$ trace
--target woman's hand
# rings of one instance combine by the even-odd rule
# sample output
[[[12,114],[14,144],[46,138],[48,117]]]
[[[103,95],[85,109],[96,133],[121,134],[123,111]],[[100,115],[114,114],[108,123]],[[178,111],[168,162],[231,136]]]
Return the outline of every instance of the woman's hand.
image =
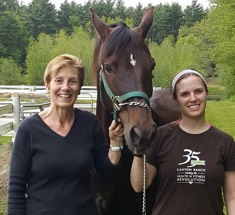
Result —
[[[112,164],[116,165],[119,163],[121,156],[121,151],[123,148],[124,137],[123,130],[124,132],[123,127],[120,120],[118,118],[118,122],[116,122],[113,120],[109,128],[110,147],[110,149],[108,155],[110,160]]]
[[[120,118],[117,123],[113,120],[109,128],[109,130],[110,144],[113,146],[118,146],[123,145],[124,137],[123,131],[124,133],[123,127],[120,121]]]

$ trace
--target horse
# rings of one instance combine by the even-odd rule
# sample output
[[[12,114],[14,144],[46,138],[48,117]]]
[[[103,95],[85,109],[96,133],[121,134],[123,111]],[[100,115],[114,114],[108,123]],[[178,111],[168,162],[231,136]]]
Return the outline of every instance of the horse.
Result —
[[[123,125],[124,130],[125,144],[122,154],[119,170],[115,175],[101,176],[97,176],[95,187],[97,194],[97,205],[102,215],[135,215],[142,214],[143,208],[142,202],[144,201],[141,193],[135,193],[130,184],[130,171],[133,158],[133,155],[140,155],[147,154],[151,148],[151,146],[156,140],[157,132],[157,124],[153,121],[153,116],[158,120],[159,114],[151,109],[150,102],[154,103],[154,99],[150,100],[153,92],[152,80],[153,76],[152,72],[155,66],[155,61],[150,52],[145,42],[145,39],[152,25],[154,7],[150,6],[144,13],[140,24],[134,28],[129,28],[125,23],[115,24],[108,26],[96,13],[93,9],[90,9],[92,23],[98,34],[94,50],[93,61],[93,74],[95,78],[97,86],[97,101],[96,114],[101,123],[107,142],[109,142],[108,133],[108,128],[112,120],[120,119]],[[149,214],[153,207],[155,200],[155,193],[156,188],[153,184],[146,192],[147,203],[145,211]]]
[[[166,124],[180,119],[181,117],[181,113],[179,105],[175,99],[171,96],[171,93],[169,88],[165,88],[161,89],[156,88],[155,90],[154,88],[152,95],[150,99],[150,105],[152,112],[152,117],[154,121],[157,125],[159,127]]]

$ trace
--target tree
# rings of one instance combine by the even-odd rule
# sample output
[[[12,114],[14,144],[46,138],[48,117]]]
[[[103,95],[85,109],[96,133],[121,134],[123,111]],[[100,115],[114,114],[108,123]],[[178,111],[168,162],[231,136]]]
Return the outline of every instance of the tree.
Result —
[[[114,12],[115,0],[111,1],[113,0],[101,0],[99,1],[92,1],[91,7],[95,10],[97,14],[99,14],[100,17],[102,17],[102,16],[106,18],[111,17],[109,18],[114,18]]]
[[[125,20],[127,16],[125,5],[123,0],[117,0],[116,7],[114,13],[114,17],[119,17],[120,19]]]
[[[11,58],[17,62],[17,63],[21,63],[22,58],[22,54],[25,52],[25,46],[27,43],[27,38],[25,29],[24,24],[14,12],[9,11],[5,11],[5,12],[0,13],[0,56],[3,57],[7,58],[7,57]]]
[[[130,18],[132,18],[134,22],[134,26],[138,26],[140,23],[143,15],[144,9],[141,3],[139,2],[135,9],[134,8],[134,12],[133,17]]]
[[[152,55],[156,62],[156,66],[153,73],[154,77],[154,86],[157,87],[169,88],[173,77],[177,74],[176,73],[186,68],[191,68],[198,69],[199,65],[197,61],[198,49],[194,47],[191,43],[193,39],[186,41],[181,41],[175,45],[173,36],[170,36],[162,42],[160,46],[155,43],[150,43],[150,51]]]
[[[194,47],[198,49],[199,51],[197,55],[197,60],[200,66],[198,71],[204,72],[205,76],[209,77],[213,77],[213,78],[217,76],[215,69],[215,64],[213,60],[211,59],[210,55],[210,51],[211,49],[214,45],[213,38],[212,40],[211,35],[215,33],[212,31],[211,24],[206,21],[208,20],[203,20],[199,22],[198,22],[192,27],[182,26],[180,29],[180,33],[178,39],[178,41],[185,41],[191,43]]]
[[[18,1],[16,0],[1,0],[0,3],[0,12],[8,11],[12,11],[16,12],[18,10],[19,6]]]
[[[184,17],[184,22],[186,26],[191,27],[197,22],[200,21],[205,18],[206,14],[206,12],[204,10],[202,5],[197,3],[197,0],[192,0],[192,3],[189,7],[188,5],[184,11],[185,16]]]
[[[39,35],[37,41],[32,38],[31,39],[27,50],[26,67],[26,80],[27,84],[34,85],[42,85],[44,84],[43,79],[44,70],[45,70],[47,64],[51,59],[50,52],[53,47],[54,42],[52,37],[43,33]]]
[[[60,30],[61,28],[67,30],[65,31],[70,31],[71,28],[70,23],[70,18],[73,14],[72,15],[71,5],[67,2],[69,1],[65,0],[60,6],[60,10],[58,11],[58,15],[57,15],[59,22],[59,26]]]
[[[17,85],[22,84],[24,83],[24,79],[22,74],[21,76],[21,70],[20,66],[11,59],[5,58],[0,58],[0,85]]]
[[[213,41],[214,44],[210,51],[210,55],[216,65],[216,69],[220,79],[220,83],[224,85],[229,95],[235,94],[235,36],[234,38],[235,32],[235,2],[232,0],[212,0],[216,5],[214,9],[209,13],[207,21],[211,31],[210,37]]]
[[[177,3],[172,3],[170,7],[168,8],[167,9],[168,18],[169,32],[168,34],[173,36],[174,40],[175,43],[177,40],[178,35],[180,27],[182,24],[183,20],[183,16],[182,7]]]
[[[155,7],[154,17],[154,21],[152,29],[152,40],[161,45],[162,41],[170,35],[173,35],[174,41],[175,42],[176,42],[180,26],[182,24],[182,20],[183,16],[182,9],[180,5],[176,3],[174,3],[170,6],[169,4],[164,5],[160,4]]]
[[[86,8],[80,4],[76,4],[76,3],[72,1],[70,5],[67,0],[65,0],[65,2],[61,4],[60,9],[58,12],[59,28],[61,29],[65,29],[66,33],[69,35],[71,35],[76,27],[77,27],[81,26],[85,28],[86,24],[89,20],[87,16],[89,15],[89,11],[87,10],[86,12]]]
[[[49,0],[33,0],[29,6],[27,12],[26,23],[27,21],[27,26],[31,35],[36,39],[40,33],[45,33],[51,35],[56,33],[58,28],[57,16],[57,12],[54,5],[50,3],[49,4]]]
[[[74,33],[70,36],[66,34],[64,30],[62,30],[53,37],[45,34],[40,34],[37,40],[31,40],[29,45],[27,57],[26,61],[27,69],[27,80],[26,78],[28,84],[39,85],[43,85],[43,76],[46,66],[50,60],[59,55],[65,53],[72,54],[76,56],[81,59],[85,66],[86,70],[86,77],[85,84],[90,85],[92,84],[92,70],[91,65],[92,67],[93,48],[95,44],[93,39],[89,39],[89,33],[84,31],[82,27],[75,29]]]

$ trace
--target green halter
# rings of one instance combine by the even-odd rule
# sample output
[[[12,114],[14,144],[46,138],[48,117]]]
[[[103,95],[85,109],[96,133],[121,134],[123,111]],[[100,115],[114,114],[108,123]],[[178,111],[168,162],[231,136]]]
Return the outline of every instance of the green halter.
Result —
[[[120,96],[115,96],[112,92],[109,86],[107,81],[103,70],[103,66],[101,64],[101,67],[99,75],[99,81],[100,95],[100,99],[103,106],[105,107],[102,94],[102,85],[103,85],[106,92],[113,104],[113,109],[114,107],[113,113],[113,117],[116,122],[118,113],[121,109],[121,107],[127,105],[134,106],[138,106],[142,107],[147,108],[150,113],[151,111],[149,101],[150,100],[147,94],[143,92],[139,91],[134,91],[126,93]],[[147,103],[137,102],[124,102],[131,98],[135,98],[136,97],[144,98]]]

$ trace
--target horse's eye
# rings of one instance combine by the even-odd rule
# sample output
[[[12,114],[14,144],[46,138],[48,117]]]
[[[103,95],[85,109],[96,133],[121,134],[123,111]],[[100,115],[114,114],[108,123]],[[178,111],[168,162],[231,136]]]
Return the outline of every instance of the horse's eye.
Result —
[[[112,69],[111,65],[107,64],[105,64],[104,67],[105,71],[109,73],[112,73]]]

